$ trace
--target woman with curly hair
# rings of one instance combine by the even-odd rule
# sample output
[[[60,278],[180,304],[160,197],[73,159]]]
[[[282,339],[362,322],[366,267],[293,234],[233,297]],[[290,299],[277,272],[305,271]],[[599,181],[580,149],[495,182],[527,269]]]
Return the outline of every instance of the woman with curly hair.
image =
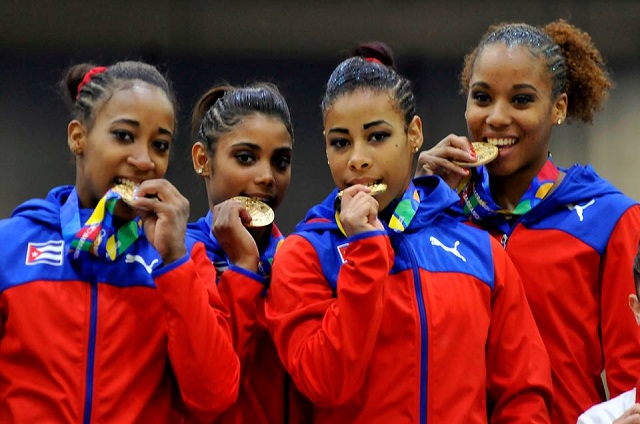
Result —
[[[471,221],[489,231],[500,240],[522,276],[528,300],[551,360],[555,399],[551,420],[560,423],[575,422],[581,412],[606,398],[606,390],[601,376],[604,370],[611,397],[634,387],[640,371],[640,341],[633,316],[628,313],[624,300],[634,289],[632,266],[637,247],[640,224],[640,206],[598,175],[591,167],[577,164],[567,168],[557,167],[548,152],[553,127],[572,120],[590,123],[606,99],[608,90],[613,86],[600,54],[588,34],[561,19],[542,28],[520,23],[501,24],[490,28],[473,51],[466,56],[461,76],[462,90],[467,97],[466,116],[469,137],[449,135],[430,150],[421,154],[417,174],[439,174],[451,187],[457,187],[464,210]],[[470,141],[481,149],[490,144],[498,148],[498,157],[485,166],[477,166],[476,151]]]

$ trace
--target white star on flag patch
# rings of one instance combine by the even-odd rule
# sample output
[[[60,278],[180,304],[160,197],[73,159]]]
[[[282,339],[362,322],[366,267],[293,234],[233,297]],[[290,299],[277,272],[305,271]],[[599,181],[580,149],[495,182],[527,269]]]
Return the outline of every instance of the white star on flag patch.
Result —
[[[60,240],[53,240],[43,243],[35,243],[29,242],[27,252],[25,263],[26,265],[49,264],[47,265],[61,266],[63,262],[64,241]]]

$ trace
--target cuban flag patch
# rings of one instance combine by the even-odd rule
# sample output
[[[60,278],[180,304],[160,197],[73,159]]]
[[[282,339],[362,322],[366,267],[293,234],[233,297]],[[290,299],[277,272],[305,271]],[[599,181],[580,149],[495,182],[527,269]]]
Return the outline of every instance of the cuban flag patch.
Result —
[[[51,241],[40,243],[35,243],[29,242],[25,262],[26,265],[31,265],[46,264],[56,266],[60,266],[63,264],[64,240],[49,240]]]
[[[349,243],[345,243],[338,246],[337,247],[338,252],[341,260],[343,264],[346,262],[345,256],[346,254],[346,250]]]

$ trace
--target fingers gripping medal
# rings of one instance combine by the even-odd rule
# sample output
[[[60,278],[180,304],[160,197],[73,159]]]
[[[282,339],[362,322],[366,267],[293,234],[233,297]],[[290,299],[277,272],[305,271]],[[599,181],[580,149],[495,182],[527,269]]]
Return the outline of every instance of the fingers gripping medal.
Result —
[[[473,148],[477,154],[477,162],[462,162],[454,160],[452,162],[461,167],[466,168],[470,168],[479,166],[490,162],[494,160],[498,156],[499,152],[498,147],[495,146],[486,142],[474,142],[472,144]]]
[[[247,224],[248,227],[263,227],[272,223],[274,219],[274,211],[265,203],[256,199],[244,196],[236,196],[231,199],[241,202],[248,212],[252,219],[250,223]]]

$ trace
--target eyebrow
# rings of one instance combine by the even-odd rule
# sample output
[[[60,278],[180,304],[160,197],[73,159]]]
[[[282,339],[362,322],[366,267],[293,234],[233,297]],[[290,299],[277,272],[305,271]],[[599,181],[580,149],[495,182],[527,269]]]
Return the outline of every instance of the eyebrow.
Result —
[[[363,125],[363,129],[365,129],[365,130],[369,128],[377,125],[384,124],[391,125],[386,121],[382,119],[374,121],[365,124]]]
[[[534,91],[538,92],[538,91],[535,86],[534,86],[530,84],[517,84],[512,87],[515,89],[519,89],[517,90],[524,89],[530,89]]]
[[[534,86],[530,84],[517,84],[512,87],[512,88],[517,90],[528,89],[538,92],[538,91],[535,86]],[[489,84],[488,84],[484,82],[476,82],[470,87],[472,88],[479,87],[483,88],[488,89],[490,88]]]
[[[239,142],[232,145],[233,148],[242,147],[248,148],[253,150],[257,150],[259,151],[263,149],[258,145],[253,143],[247,142]],[[292,147],[288,146],[285,146],[277,148],[276,147],[275,151],[283,151],[288,152],[293,150]]]
[[[379,120],[378,120],[363,124],[363,129],[366,129],[365,130],[377,125],[384,124],[391,125],[390,123],[385,120],[381,119]],[[344,128],[331,128],[328,133],[332,133],[337,132],[335,133],[349,134],[349,130]]]
[[[113,123],[122,123],[130,125],[135,127],[138,128],[140,127],[140,123],[138,121],[130,119],[122,118],[123,119],[118,119],[113,121]],[[159,127],[158,130],[159,133],[167,135],[173,138],[173,135],[171,131],[162,127]]]
[[[329,130],[328,133],[336,133],[347,134],[349,133],[348,129],[342,128],[333,128]]]

